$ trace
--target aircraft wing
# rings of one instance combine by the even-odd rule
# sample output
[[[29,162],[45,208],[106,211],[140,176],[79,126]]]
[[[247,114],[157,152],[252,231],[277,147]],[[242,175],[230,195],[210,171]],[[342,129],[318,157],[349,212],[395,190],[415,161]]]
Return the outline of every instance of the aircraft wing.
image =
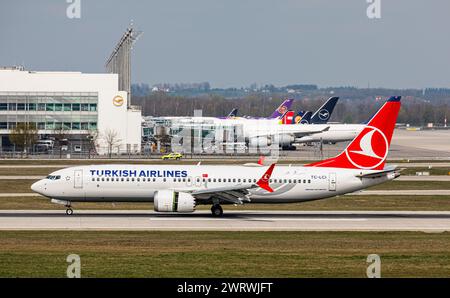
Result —
[[[247,195],[249,194],[249,189],[256,188],[259,186],[255,184],[247,184],[236,187],[229,187],[213,188],[196,191],[192,192],[191,195],[200,200],[207,200],[211,198],[215,198],[235,204],[242,204],[245,202],[251,202]]]
[[[330,127],[328,125],[327,127],[313,131],[303,132],[294,132],[294,135],[298,138],[306,136],[324,132],[329,131]]]
[[[269,192],[273,192],[273,190],[269,184],[270,178],[276,164],[272,164],[260,179],[257,183],[248,184],[244,184],[236,186],[214,188],[199,190],[191,192],[192,196],[199,200],[207,200],[213,198],[228,202],[235,204],[242,204],[245,202],[250,202],[249,194],[249,190],[255,188],[260,188],[264,189]]]
[[[328,131],[331,127],[327,126],[325,128],[309,129],[304,129],[305,125],[289,125],[289,128],[293,128],[291,129],[287,129],[287,127],[284,129],[280,131],[260,131],[256,132],[249,136],[250,138],[259,137],[275,137],[275,136],[291,134],[298,138],[306,136],[324,132]]]

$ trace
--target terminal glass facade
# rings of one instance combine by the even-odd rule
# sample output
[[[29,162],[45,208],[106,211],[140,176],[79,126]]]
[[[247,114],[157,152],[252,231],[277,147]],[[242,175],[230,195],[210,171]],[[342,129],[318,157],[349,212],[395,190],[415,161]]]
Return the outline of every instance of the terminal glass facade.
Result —
[[[15,128],[18,123],[35,123],[38,130],[58,130],[65,129],[79,132],[82,131],[96,130],[98,119],[98,92],[70,93],[66,92],[62,93],[48,92],[44,93],[26,92],[0,92],[0,130],[10,130]]]

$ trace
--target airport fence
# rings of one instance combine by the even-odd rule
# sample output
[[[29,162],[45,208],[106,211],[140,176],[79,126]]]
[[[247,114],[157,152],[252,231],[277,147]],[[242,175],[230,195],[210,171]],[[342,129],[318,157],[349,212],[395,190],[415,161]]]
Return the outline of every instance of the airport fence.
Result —
[[[50,159],[52,160],[83,159],[87,160],[92,159],[153,159],[160,159],[171,151],[163,152],[157,152],[143,148],[140,152],[135,152],[125,150],[121,151],[116,149],[110,154],[106,153],[101,155],[92,150],[62,150],[56,147],[52,149],[44,151],[33,151],[25,152],[21,150],[15,150],[15,148],[6,148],[2,147],[0,151],[0,159]],[[284,151],[280,149],[270,154],[258,152],[252,152],[239,150],[229,151],[231,150],[213,153],[182,153],[184,159],[200,159],[204,160],[225,159],[253,159],[257,160],[261,155],[273,158],[271,159],[282,159],[287,158],[307,160],[318,160],[331,157],[337,154],[341,151],[341,146],[331,145],[324,145],[322,149],[317,146],[300,146],[294,151]]]

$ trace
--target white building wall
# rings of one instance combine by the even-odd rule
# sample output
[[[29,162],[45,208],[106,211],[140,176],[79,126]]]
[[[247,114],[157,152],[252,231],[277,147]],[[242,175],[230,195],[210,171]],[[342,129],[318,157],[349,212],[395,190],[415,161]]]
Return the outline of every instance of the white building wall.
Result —
[[[104,138],[106,131],[111,130],[117,132],[117,137],[120,141],[119,148],[116,147],[115,152],[119,149],[122,152],[126,152],[128,146],[134,152],[140,152],[141,136],[141,125],[142,119],[140,110],[127,110],[127,103],[128,100],[126,92],[118,90],[118,74],[86,74],[78,72],[34,72],[6,69],[8,70],[0,69],[0,92],[98,92],[98,132],[99,136],[98,141],[99,146],[98,151],[101,154],[105,154],[107,149]],[[113,99],[118,96],[124,99],[121,105],[114,104]]]

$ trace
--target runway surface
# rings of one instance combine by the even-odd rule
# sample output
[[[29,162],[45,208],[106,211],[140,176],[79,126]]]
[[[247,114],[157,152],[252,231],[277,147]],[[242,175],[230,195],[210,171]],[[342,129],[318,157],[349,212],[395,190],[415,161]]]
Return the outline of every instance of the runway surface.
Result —
[[[450,212],[420,212],[398,211],[388,212],[358,211],[348,212],[332,211],[328,212],[284,211],[238,211],[228,212],[221,218],[212,218],[209,212],[199,211],[192,214],[162,214],[151,211],[75,211],[74,215],[70,216],[65,215],[64,211],[39,211],[23,210],[21,211],[0,211],[0,230],[186,230],[225,231],[376,231],[414,231],[437,232],[450,231]]]

